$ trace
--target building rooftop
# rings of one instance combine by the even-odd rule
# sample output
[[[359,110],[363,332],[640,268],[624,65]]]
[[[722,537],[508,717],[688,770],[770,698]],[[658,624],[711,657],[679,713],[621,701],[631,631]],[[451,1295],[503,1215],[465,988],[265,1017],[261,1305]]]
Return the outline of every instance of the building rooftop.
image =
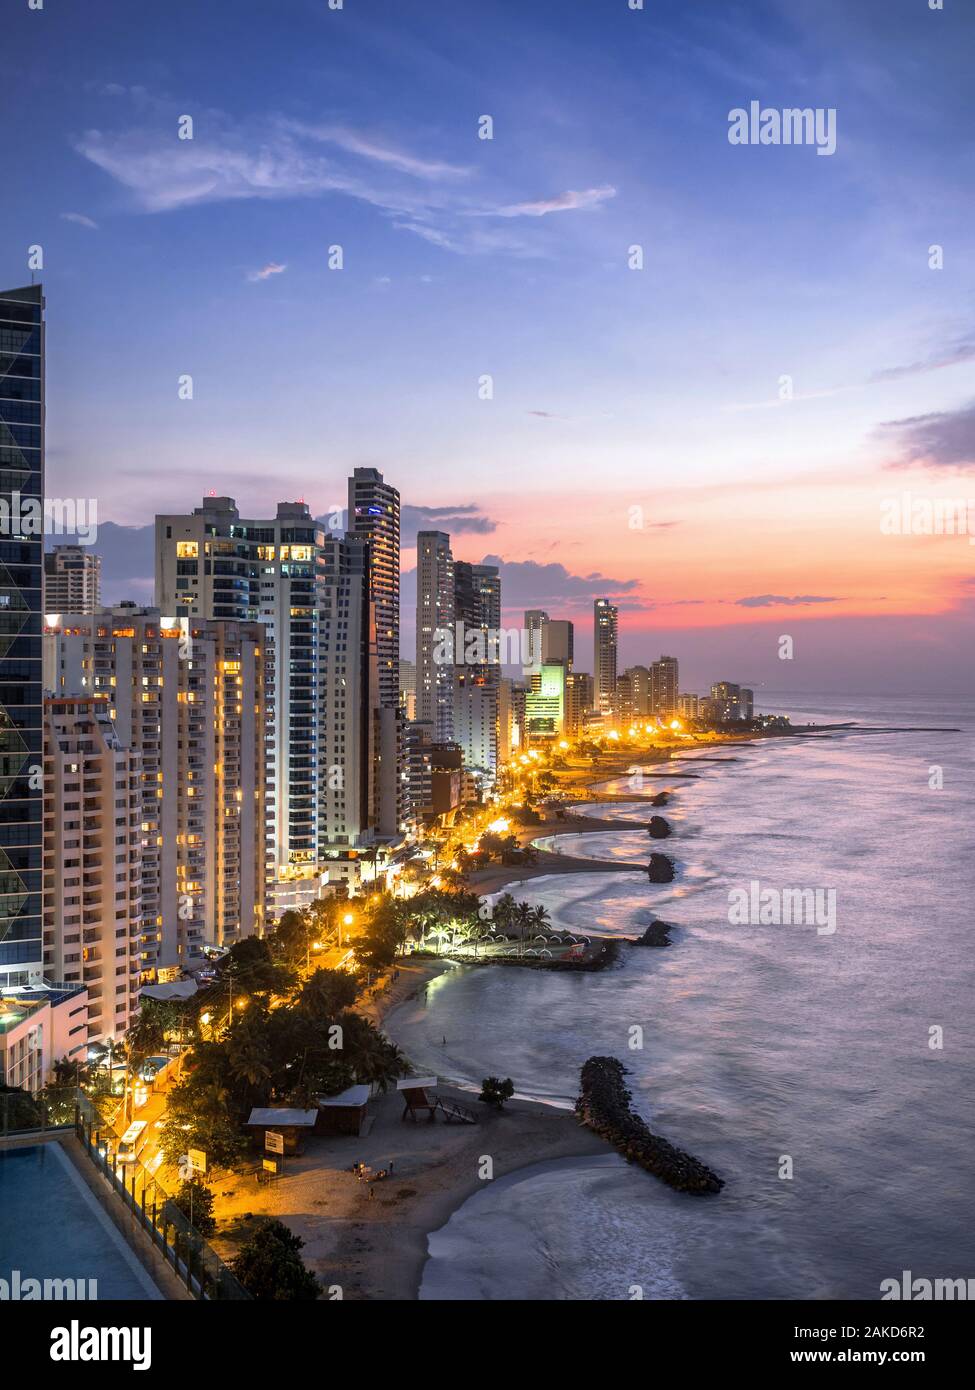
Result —
[[[6,1032],[17,1026],[32,1013],[47,1005],[56,1006],[70,998],[85,993],[86,985],[55,985],[43,984],[36,986],[14,987],[0,989],[0,1032]]]

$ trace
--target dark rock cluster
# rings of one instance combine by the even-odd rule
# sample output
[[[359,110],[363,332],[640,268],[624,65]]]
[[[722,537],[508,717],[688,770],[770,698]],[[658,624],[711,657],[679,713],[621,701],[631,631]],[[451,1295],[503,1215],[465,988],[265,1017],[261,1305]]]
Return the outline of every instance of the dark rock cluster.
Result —
[[[633,944],[652,947],[666,947],[672,944],[668,933],[673,929],[673,925],[655,919],[646,929],[642,936],[633,940]]]
[[[648,823],[647,829],[651,838],[660,839],[670,836],[672,832],[672,828],[669,822],[663,816],[653,816]]]
[[[670,857],[663,854],[655,853],[651,855],[647,870],[650,881],[656,883],[667,883],[672,881],[675,875],[674,864]]]
[[[704,1164],[655,1135],[631,1107],[631,1094],[624,1083],[625,1069],[617,1058],[596,1055],[587,1060],[581,1071],[581,1093],[574,1108],[581,1122],[608,1141],[630,1162],[638,1164],[677,1190],[697,1195],[716,1193],[723,1187],[723,1180]]]
[[[661,791],[652,797],[650,803],[653,806],[663,806],[668,804],[670,797],[670,793],[666,791]]]

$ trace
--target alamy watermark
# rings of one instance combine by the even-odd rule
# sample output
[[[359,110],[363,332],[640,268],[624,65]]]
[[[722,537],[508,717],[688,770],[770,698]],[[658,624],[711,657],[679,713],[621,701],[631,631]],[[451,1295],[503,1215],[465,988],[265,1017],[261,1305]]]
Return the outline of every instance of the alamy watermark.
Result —
[[[903,1270],[899,1279],[893,1277],[882,1280],[880,1285],[881,1301],[895,1300],[912,1301],[966,1301],[975,1300],[975,1279],[915,1278],[910,1270]]]
[[[918,496],[910,492],[904,492],[898,496],[882,499],[880,529],[882,535],[913,536],[925,536],[938,535],[957,536],[968,535],[969,544],[975,544],[975,498],[970,499]]]
[[[93,1301],[98,1299],[96,1279],[74,1278],[39,1278],[23,1275],[19,1269],[13,1269],[8,1279],[0,1277],[0,1301]]]
[[[832,888],[794,887],[781,888],[764,886],[757,880],[752,880],[747,888],[734,888],[729,890],[728,922],[734,925],[786,925],[815,926],[818,935],[832,935],[836,930],[836,890]]]
[[[25,496],[15,490],[8,496],[0,494],[0,536],[76,535],[81,545],[95,544],[97,538],[97,498],[76,498],[60,499],[47,497],[43,501],[35,496]]]
[[[68,1326],[55,1327],[51,1332],[50,1359],[54,1361],[85,1362],[131,1362],[133,1371],[149,1370],[152,1362],[151,1348],[152,1332],[151,1327],[84,1326],[72,1319]]]
[[[758,100],[751,100],[748,109],[734,108],[728,114],[728,142],[734,145],[815,145],[817,155],[832,155],[836,149],[836,108],[763,108]]]
[[[538,670],[541,665],[541,636],[539,632],[521,628],[495,628],[470,626],[458,620],[452,628],[441,627],[434,630],[433,663],[437,665],[510,665],[521,666],[526,670]]]

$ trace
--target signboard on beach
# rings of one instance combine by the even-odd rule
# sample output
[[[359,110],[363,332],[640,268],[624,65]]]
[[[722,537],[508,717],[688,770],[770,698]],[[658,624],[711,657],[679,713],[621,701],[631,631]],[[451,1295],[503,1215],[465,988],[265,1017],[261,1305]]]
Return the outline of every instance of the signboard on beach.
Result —
[[[268,1130],[265,1133],[265,1149],[270,1152],[281,1155],[284,1155],[284,1136],[279,1132]]]
[[[207,1170],[207,1156],[205,1151],[194,1149],[189,1149],[187,1155],[188,1165],[191,1171],[206,1174]]]

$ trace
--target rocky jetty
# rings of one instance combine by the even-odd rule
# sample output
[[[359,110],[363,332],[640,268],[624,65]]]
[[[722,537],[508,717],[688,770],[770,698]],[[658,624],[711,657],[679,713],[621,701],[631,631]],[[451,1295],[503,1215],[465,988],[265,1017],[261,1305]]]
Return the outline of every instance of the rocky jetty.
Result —
[[[672,832],[672,828],[669,822],[663,816],[653,816],[648,823],[647,829],[651,838],[660,839],[666,838],[670,836]]]
[[[663,806],[668,804],[670,797],[670,793],[666,791],[661,791],[661,792],[652,797],[650,803],[653,806]]]
[[[669,933],[673,929],[673,925],[655,919],[646,929],[643,935],[632,940],[632,944],[651,947],[666,947],[672,944]]]
[[[668,883],[674,879],[675,873],[673,861],[667,855],[655,853],[651,855],[647,870],[650,881],[654,883]]]
[[[677,1190],[697,1195],[704,1195],[720,1192],[724,1181],[701,1162],[652,1133],[647,1125],[631,1108],[631,1094],[624,1083],[625,1070],[618,1058],[595,1055],[586,1061],[581,1070],[581,1093],[574,1108],[581,1122],[608,1141],[630,1162],[638,1164]]]

